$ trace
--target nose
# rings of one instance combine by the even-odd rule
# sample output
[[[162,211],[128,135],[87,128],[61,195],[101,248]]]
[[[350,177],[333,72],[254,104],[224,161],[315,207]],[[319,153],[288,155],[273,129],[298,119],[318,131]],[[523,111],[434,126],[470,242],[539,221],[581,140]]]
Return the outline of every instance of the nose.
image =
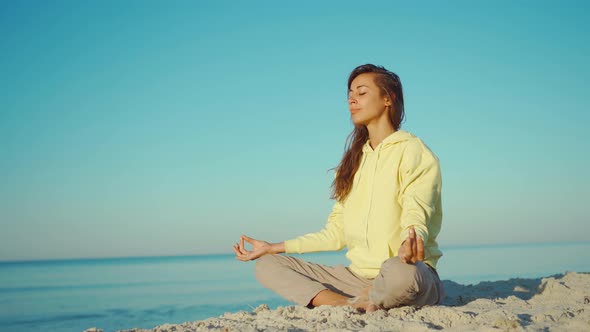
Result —
[[[351,105],[356,104],[357,100],[352,97],[348,97],[348,104]]]

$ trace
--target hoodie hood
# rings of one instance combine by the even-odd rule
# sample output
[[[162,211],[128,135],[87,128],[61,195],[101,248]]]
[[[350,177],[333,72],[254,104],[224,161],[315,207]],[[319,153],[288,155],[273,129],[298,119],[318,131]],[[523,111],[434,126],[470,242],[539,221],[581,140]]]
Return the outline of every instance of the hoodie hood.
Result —
[[[363,147],[363,152],[368,153],[396,144],[407,141],[411,139],[416,138],[416,136],[404,130],[398,130],[386,137],[378,146],[373,149],[370,144],[370,140],[367,141]]]

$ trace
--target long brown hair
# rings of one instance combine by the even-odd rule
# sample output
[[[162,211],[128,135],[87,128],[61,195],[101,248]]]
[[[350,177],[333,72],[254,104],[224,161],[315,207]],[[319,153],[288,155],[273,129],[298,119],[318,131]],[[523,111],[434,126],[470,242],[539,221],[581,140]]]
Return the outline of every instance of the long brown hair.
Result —
[[[363,146],[369,138],[368,128],[364,125],[356,125],[347,138],[345,146],[345,153],[340,163],[336,168],[337,174],[332,184],[332,198],[342,202],[346,199],[352,187],[354,176],[359,167]],[[352,81],[358,76],[365,73],[374,73],[374,83],[381,88],[381,96],[388,96],[393,102],[394,107],[388,107],[389,120],[396,131],[399,129],[404,118],[404,107],[402,85],[399,76],[381,66],[376,66],[372,64],[366,64],[356,67],[350,74],[348,80],[348,87],[347,91],[350,90]]]

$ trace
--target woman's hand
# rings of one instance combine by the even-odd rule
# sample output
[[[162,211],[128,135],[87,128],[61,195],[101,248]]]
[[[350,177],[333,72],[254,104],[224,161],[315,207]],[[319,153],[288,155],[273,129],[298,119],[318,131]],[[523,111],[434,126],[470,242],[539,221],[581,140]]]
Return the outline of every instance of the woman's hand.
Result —
[[[424,260],[424,245],[422,237],[416,236],[415,228],[411,225],[409,232],[409,237],[403,242],[398,251],[398,256],[403,263],[414,263]]]
[[[242,235],[239,243],[234,244],[233,249],[236,255],[236,259],[243,261],[247,261],[254,260],[266,254],[275,253],[273,249],[273,245],[265,241],[262,241],[250,238],[244,235]],[[245,249],[244,242],[250,243],[253,246],[251,251]]]

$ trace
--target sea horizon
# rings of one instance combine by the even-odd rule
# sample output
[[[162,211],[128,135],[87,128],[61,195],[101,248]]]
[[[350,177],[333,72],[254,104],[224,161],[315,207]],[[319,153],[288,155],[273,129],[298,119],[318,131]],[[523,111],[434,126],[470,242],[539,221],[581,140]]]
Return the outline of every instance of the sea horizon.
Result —
[[[61,257],[55,258],[0,259],[0,264],[9,263],[31,263],[54,262],[80,261],[89,260],[104,260],[147,259],[170,258],[183,258],[181,257],[191,258],[213,256],[234,256],[233,252],[228,251],[226,252],[199,253],[190,253],[168,254],[156,255],[102,256]],[[562,241],[548,242],[536,242],[516,243],[510,242],[506,243],[482,244],[463,244],[439,245],[444,254],[444,250],[469,249],[496,248],[502,247],[507,248],[526,247],[542,245],[551,246],[551,245],[560,246],[590,244],[590,241]],[[338,251],[315,252],[310,254],[333,254],[346,252],[346,249]]]

